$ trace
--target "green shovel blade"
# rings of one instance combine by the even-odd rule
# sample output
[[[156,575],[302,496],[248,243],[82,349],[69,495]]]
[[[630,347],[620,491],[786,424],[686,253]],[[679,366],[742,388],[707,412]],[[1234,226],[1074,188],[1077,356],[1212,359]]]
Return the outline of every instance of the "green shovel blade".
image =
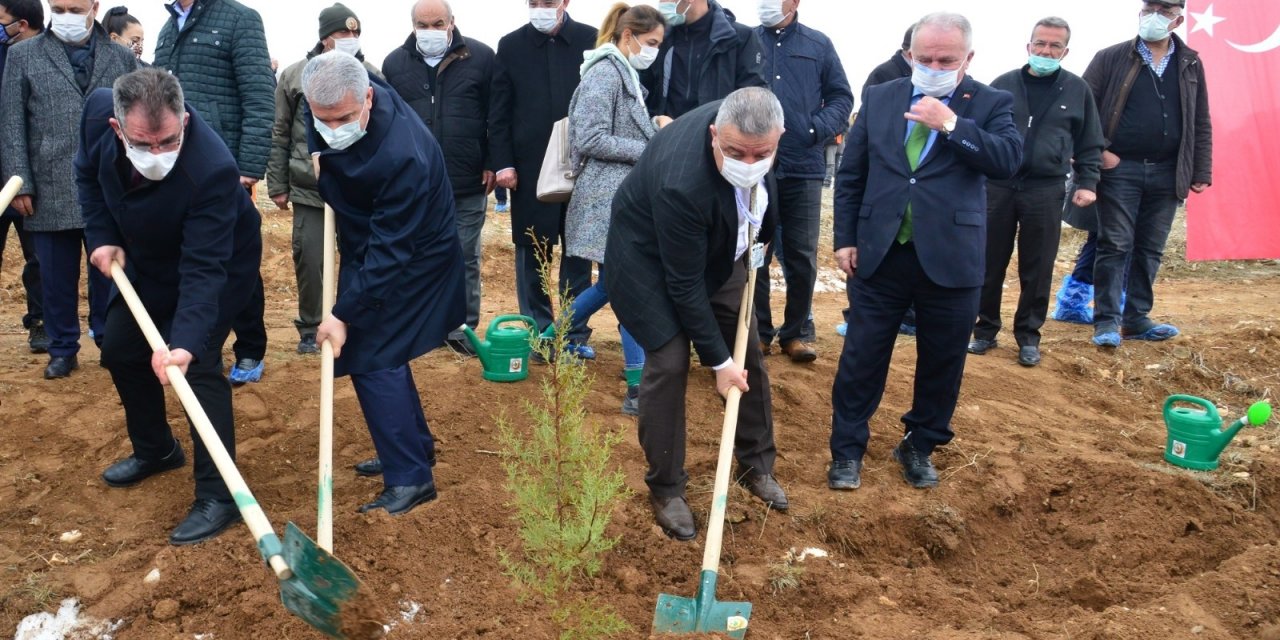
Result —
[[[352,601],[360,587],[360,582],[353,572],[340,561],[322,549],[290,521],[285,528],[283,557],[293,573],[293,577],[280,583],[282,601],[286,609],[320,631],[332,637],[343,638],[341,616],[344,606]]]
[[[717,602],[714,597],[718,575],[716,571],[702,570],[697,597],[690,598],[661,594],[658,599],[653,624],[653,634],[721,633],[737,640],[744,640],[752,606],[749,602]]]

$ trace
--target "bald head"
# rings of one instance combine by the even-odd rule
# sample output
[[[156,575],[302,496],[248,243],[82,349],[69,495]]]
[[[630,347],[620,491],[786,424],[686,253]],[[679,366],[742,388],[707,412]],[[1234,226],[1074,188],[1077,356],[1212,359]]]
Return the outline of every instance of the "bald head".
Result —
[[[417,0],[412,7],[411,16],[416,29],[433,28],[442,28],[435,25],[452,25],[453,15],[450,3],[446,0]]]

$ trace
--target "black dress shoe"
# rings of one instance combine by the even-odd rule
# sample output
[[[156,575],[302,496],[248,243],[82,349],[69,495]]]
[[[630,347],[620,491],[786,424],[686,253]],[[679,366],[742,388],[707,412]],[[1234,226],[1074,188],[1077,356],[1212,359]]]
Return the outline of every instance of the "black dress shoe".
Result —
[[[760,473],[752,469],[737,476],[737,482],[758,498],[765,502],[767,506],[775,510],[784,512],[788,510],[789,504],[784,491],[772,475]]]
[[[477,357],[477,353],[474,347],[471,343],[469,339],[464,336],[460,338],[449,337],[444,343],[453,351],[457,354],[469,358],[473,358]]]
[[[197,499],[186,518],[174,529],[169,538],[170,544],[179,546],[193,544],[214,538],[230,526],[241,520],[241,514],[236,504],[232,501],[224,501],[208,499]]]
[[[379,458],[375,457],[356,463],[353,467],[357,475],[367,477],[375,477],[383,474],[383,466]],[[428,459],[429,465],[433,468],[436,464],[436,457],[433,452]]]
[[[154,461],[145,461],[132,456],[112,464],[103,472],[102,477],[105,483],[113,487],[126,487],[131,486],[155,474],[181,467],[185,464],[185,455],[175,439],[173,450],[162,459]]]
[[[1038,365],[1041,360],[1039,346],[1029,345],[1020,347],[1019,351],[1018,360],[1020,365],[1028,367],[1033,367]]]
[[[905,438],[892,452],[893,458],[903,466],[903,478],[915,488],[932,488],[937,487],[939,480],[937,472],[930,459],[930,455],[918,451],[909,445]]]
[[[76,355],[70,356],[52,356],[44,372],[44,378],[49,379],[64,378],[69,376],[72,371],[78,368],[78,360]]]
[[[363,514],[376,509],[385,509],[390,515],[399,515],[407,512],[419,505],[437,499],[437,491],[433,481],[423,484],[417,485],[385,486],[381,494],[372,502],[361,506],[358,511]]]
[[[828,472],[828,485],[831,490],[851,490],[860,488],[860,474],[863,463],[859,460],[840,460],[832,462]]]
[[[696,536],[696,527],[693,514],[684,497],[680,496],[663,498],[650,494],[650,504],[655,516],[656,521],[666,535],[679,541],[690,541]]]
[[[41,354],[46,353],[50,345],[50,339],[47,334],[42,321],[34,321],[29,329],[28,338],[29,349],[32,354]]]
[[[968,353],[976,355],[983,355],[998,346],[997,340],[993,339],[989,340],[978,338],[974,338],[969,343],[967,349]]]

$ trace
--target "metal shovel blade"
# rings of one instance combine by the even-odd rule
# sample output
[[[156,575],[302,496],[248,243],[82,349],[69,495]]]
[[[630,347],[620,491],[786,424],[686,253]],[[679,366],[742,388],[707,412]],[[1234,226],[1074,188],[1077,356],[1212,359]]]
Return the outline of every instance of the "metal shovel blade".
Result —
[[[320,631],[334,638],[344,638],[342,614],[345,607],[353,602],[360,587],[360,581],[345,564],[321,548],[295,525],[290,521],[285,528],[283,557],[293,573],[292,578],[280,582],[281,598],[286,609]]]
[[[660,594],[657,603],[652,630],[656,634],[720,633],[738,640],[745,639],[752,606],[750,602],[717,602],[714,597],[718,575],[715,571],[703,570],[697,595],[694,599],[666,594]]]

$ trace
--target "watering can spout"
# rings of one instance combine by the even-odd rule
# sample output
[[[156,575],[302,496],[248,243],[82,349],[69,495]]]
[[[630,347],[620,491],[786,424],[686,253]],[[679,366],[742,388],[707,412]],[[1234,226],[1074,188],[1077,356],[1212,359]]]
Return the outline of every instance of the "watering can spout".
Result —
[[[1269,420],[1271,412],[1270,404],[1266,402],[1259,402],[1250,406],[1245,415],[1238,419],[1224,430],[1215,429],[1211,434],[1215,439],[1219,454],[1228,443],[1237,435],[1240,430],[1247,426],[1261,426]]]
[[[478,356],[483,366],[487,367],[490,356],[490,343],[487,341],[482,341],[469,326],[464,323],[460,328],[464,333]]]

